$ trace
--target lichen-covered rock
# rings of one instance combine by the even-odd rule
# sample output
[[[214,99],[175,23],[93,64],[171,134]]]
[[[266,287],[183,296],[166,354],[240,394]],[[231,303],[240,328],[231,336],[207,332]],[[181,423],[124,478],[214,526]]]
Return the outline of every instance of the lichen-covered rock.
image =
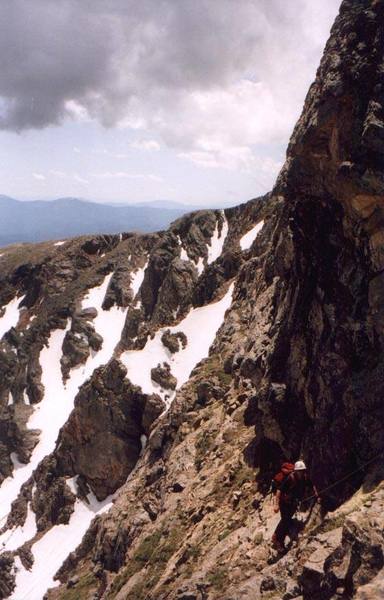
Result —
[[[161,387],[161,388],[166,389],[175,390],[177,385],[177,379],[172,375],[170,365],[164,361],[163,365],[158,364],[155,368],[151,369],[151,379]]]
[[[9,597],[14,589],[15,585],[14,558],[11,552],[7,552],[0,555],[0,598],[4,599]]]
[[[155,322],[161,325],[172,323],[176,319],[178,319],[185,315],[191,304],[194,287],[198,277],[196,269],[191,262],[188,262],[175,258],[169,266],[168,270],[159,290],[157,301],[153,314],[153,318]]]
[[[41,462],[36,472],[35,476],[36,488],[32,500],[33,509],[36,515],[36,525],[38,531],[44,531],[53,525],[64,524],[68,523],[74,508],[75,497],[64,478],[60,476],[60,472],[58,468],[57,461],[54,457],[48,457]]]
[[[172,354],[177,353],[180,349],[184,349],[187,345],[188,342],[187,337],[184,332],[178,331],[180,332],[172,333],[168,328],[162,335],[161,340],[163,344]]]

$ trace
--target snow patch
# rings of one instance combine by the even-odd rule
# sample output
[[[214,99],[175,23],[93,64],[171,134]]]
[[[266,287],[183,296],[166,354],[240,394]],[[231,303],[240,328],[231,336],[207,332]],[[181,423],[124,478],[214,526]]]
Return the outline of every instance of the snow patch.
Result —
[[[187,253],[183,246],[181,249],[180,255],[180,259],[185,261],[189,261],[189,258]]]
[[[188,255],[184,247],[183,246],[182,241],[179,235],[176,237],[178,238],[178,242],[181,247],[180,252],[180,259],[185,261],[189,261],[190,260]]]
[[[78,475],[75,476],[66,480],[66,484],[74,495],[76,496],[77,494],[77,490],[76,483]]]
[[[142,454],[145,448],[147,443],[147,439],[148,439],[146,435],[144,434],[143,433],[140,437],[141,447],[141,452]]]
[[[1,551],[14,551],[26,542],[32,539],[37,533],[35,514],[32,510],[31,505],[29,501],[27,511],[27,516],[24,524],[7,531],[0,536]],[[31,490],[33,495],[35,487]]]
[[[66,243],[64,242],[66,241],[59,241],[55,243],[54,242],[54,246],[60,246]]]
[[[24,464],[19,462],[15,453],[10,454],[14,467],[13,476],[5,479],[0,488],[0,504],[2,515],[9,512],[11,504],[18,494],[21,486],[30,476],[42,458],[53,450],[58,432],[68,417],[73,405],[73,398],[70,403],[62,394],[62,378],[60,366],[61,346],[67,330],[55,330],[50,336],[47,346],[43,348],[40,354],[40,362],[42,369],[42,380],[45,390],[44,397],[36,407],[29,419],[27,425],[28,429],[40,429],[41,433],[38,444],[34,447],[29,464]]]
[[[221,255],[223,247],[228,231],[228,222],[225,216],[224,211],[220,211],[223,217],[223,221],[222,228],[220,234],[219,233],[218,221],[216,224],[216,227],[208,247],[208,256],[207,263],[210,264],[213,262]]]
[[[177,378],[177,389],[181,387],[188,379],[195,365],[208,355],[209,349],[224,318],[225,313],[231,304],[234,284],[232,284],[225,295],[220,301],[201,307],[191,309],[185,318],[177,325],[170,327],[164,327],[157,331],[153,339],[148,340],[144,348],[140,350],[126,351],[121,356],[121,360],[128,370],[127,375],[133,384],[141,386],[143,392],[148,394],[159,393],[169,403],[175,395],[171,392],[162,390],[151,380],[151,369],[164,362],[170,363],[172,374]],[[187,346],[175,354],[171,354],[161,342],[161,337],[164,331],[169,329],[172,333],[183,332],[187,337]]]
[[[60,581],[54,581],[53,577],[68,555],[72,551],[79,545],[93,518],[97,515],[107,511],[112,505],[112,496],[99,503],[93,494],[88,494],[88,504],[77,499],[68,525],[57,525],[52,528],[39,540],[32,547],[34,562],[31,571],[25,570],[21,563],[17,565],[16,587],[9,599],[16,600],[28,599],[33,600],[41,600],[48,588],[59,586]]]
[[[25,296],[20,297],[16,297],[12,300],[6,305],[4,314],[0,319],[0,340],[4,334],[10,330],[11,328],[16,326],[18,322],[20,317],[20,313],[19,306]]]
[[[200,275],[203,273],[205,266],[203,257],[199,257],[199,258],[195,264],[196,264],[196,267],[199,274]]]
[[[147,267],[148,261],[144,266],[144,267],[138,269],[135,273],[131,275],[131,287],[133,291],[134,294],[134,298],[136,296],[141,286],[144,279],[145,271]]]
[[[95,329],[103,338],[103,344],[100,351],[91,355],[84,365],[72,370],[69,378],[65,385],[62,382],[60,359],[62,354],[62,344],[66,333],[70,327],[68,322],[66,329],[52,331],[47,346],[43,348],[40,354],[40,364],[42,368],[42,381],[45,391],[43,399],[34,407],[34,411],[28,420],[27,427],[31,429],[37,429],[41,431],[38,444],[34,447],[29,464],[19,463],[14,455],[17,466],[12,476],[5,479],[0,488],[0,504],[1,516],[9,512],[11,504],[18,494],[21,486],[29,477],[42,459],[53,451],[60,428],[65,424],[73,408],[74,400],[79,388],[92,374],[95,369],[109,361],[120,338],[126,315],[126,310],[118,307],[113,307],[108,311],[104,311],[101,307],[112,273],[105,278],[103,283],[96,288],[91,289],[82,303],[82,308],[95,307],[98,311],[98,315],[93,321]]]
[[[220,234],[219,231],[219,224],[216,220],[216,226],[210,241],[207,248],[208,254],[206,261],[208,265],[214,262],[222,253],[224,243],[228,233],[228,222],[225,216],[224,211],[221,211],[223,222]],[[199,257],[195,262],[195,265],[200,276],[202,274],[205,268],[205,262],[203,257]]]
[[[101,307],[105,297],[111,279],[113,275],[113,271],[103,279],[105,280],[98,286],[89,289],[87,293],[80,304],[82,309],[93,307]]]
[[[108,312],[101,308],[112,274],[106,277],[101,285],[89,290],[82,302],[82,308],[95,307],[99,313],[93,322],[96,330],[103,338],[103,345],[99,352],[91,354],[86,363],[71,371],[70,377],[64,386],[62,379],[60,360],[62,353],[62,344],[66,333],[70,327],[69,322],[65,330],[56,330],[52,332],[47,344],[40,353],[40,362],[42,369],[42,381],[45,391],[43,399],[36,407],[27,424],[28,428],[41,430],[39,441],[32,453],[30,462],[26,464],[20,463],[15,452],[10,456],[14,466],[13,476],[6,479],[0,487],[0,505],[2,513],[6,516],[23,483],[28,479],[41,460],[54,449],[59,430],[67,420],[73,407],[74,400],[79,388],[94,370],[109,361],[120,338],[126,315],[126,309],[112,307]],[[77,547],[94,516],[109,509],[111,505],[111,497],[100,503],[92,493],[88,495],[89,505],[76,499],[75,508],[69,524],[55,526],[33,545],[32,550],[35,561],[31,571],[27,571],[17,562],[16,589],[11,597],[15,600],[27,599],[40,600],[48,588],[58,584],[52,580],[54,575],[69,553]],[[15,549],[20,545],[20,538],[25,541],[33,536],[33,514],[28,514],[28,518],[23,527],[14,532],[5,532],[8,537],[11,533]],[[76,494],[75,479],[66,481],[71,490]]]
[[[258,234],[260,232],[264,225],[264,221],[261,221],[257,224],[250,230],[244,235],[241,237],[240,242],[240,246],[243,251],[249,249],[252,245]]]

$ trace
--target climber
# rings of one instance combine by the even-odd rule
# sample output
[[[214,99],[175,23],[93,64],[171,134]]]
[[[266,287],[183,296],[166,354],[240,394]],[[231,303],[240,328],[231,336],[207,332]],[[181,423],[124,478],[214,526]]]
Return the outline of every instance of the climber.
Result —
[[[320,498],[315,486],[311,481],[308,475],[305,463],[301,459],[293,465],[293,469],[285,476],[279,484],[275,492],[274,499],[274,513],[280,512],[281,518],[273,535],[272,540],[274,547],[279,551],[283,551],[285,538],[289,532],[293,523],[293,517],[297,509],[300,502],[311,496],[315,497],[320,502]],[[274,480],[279,480],[277,475]]]

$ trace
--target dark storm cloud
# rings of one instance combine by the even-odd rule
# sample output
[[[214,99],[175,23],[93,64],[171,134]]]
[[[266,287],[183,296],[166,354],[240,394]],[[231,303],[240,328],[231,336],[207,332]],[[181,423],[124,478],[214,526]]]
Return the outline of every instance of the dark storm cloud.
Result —
[[[182,145],[186,139],[193,137],[196,126],[201,127],[199,118],[194,122],[195,107],[211,116],[203,98],[197,94],[221,92],[234,95],[234,103],[243,101],[245,94],[232,86],[245,78],[254,83],[260,82],[273,94],[279,87],[282,97],[292,94],[286,102],[296,103],[295,90],[303,77],[307,86],[307,73],[314,69],[312,52],[318,61],[319,44],[323,44],[323,32],[318,32],[313,17],[316,10],[326,29],[336,10],[336,0],[324,0],[319,9],[317,0],[145,0],[137,1],[115,0],[2,0],[0,4],[0,128],[18,131],[30,128],[41,128],[62,122],[65,117],[74,115],[74,107],[86,109],[87,114],[110,127],[123,120],[157,128],[168,142]],[[174,123],[176,111],[187,123],[175,130]],[[302,45],[301,58],[297,59],[297,41]],[[312,14],[310,24],[306,20],[308,14]]]

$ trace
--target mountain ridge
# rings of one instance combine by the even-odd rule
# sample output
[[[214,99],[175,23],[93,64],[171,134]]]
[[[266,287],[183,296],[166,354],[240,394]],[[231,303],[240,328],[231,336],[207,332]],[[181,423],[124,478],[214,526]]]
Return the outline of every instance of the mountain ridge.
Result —
[[[188,207],[169,208],[140,205],[121,205],[105,204],[74,198],[63,198],[52,200],[19,201],[6,196],[0,196],[0,247],[15,243],[21,243],[36,242],[73,237],[81,235],[104,233],[111,234],[127,230],[147,232],[159,230],[167,228],[171,222],[189,210]]]
[[[0,594],[5,598],[131,600],[348,600],[380,600],[384,591],[384,539],[383,316],[384,204],[383,157],[384,105],[382,75],[384,60],[384,2],[344,0],[287,151],[287,159],[272,193],[231,209],[199,211],[179,218],[167,230],[155,233],[90,236],[7,251],[0,257],[3,336],[0,343],[0,473],[0,506],[10,508],[1,517]],[[278,521],[269,494],[271,480],[283,461],[304,460],[321,496],[322,504],[302,503],[295,517],[284,552],[273,549],[272,536]]]

